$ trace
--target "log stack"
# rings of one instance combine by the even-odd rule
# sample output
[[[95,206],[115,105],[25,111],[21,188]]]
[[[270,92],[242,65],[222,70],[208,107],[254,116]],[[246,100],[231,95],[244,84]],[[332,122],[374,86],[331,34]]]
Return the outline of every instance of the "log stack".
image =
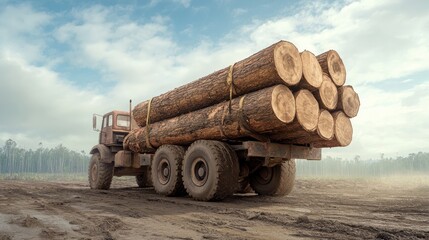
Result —
[[[306,50],[300,53],[292,43],[285,41],[280,41],[232,65],[180,87],[138,104],[133,110],[133,117],[139,127],[132,130],[125,139],[123,148],[142,153],[152,152],[158,147],[165,144],[188,145],[197,140],[203,139],[218,140],[255,140],[315,146],[320,148],[347,146],[351,143],[353,131],[350,118],[355,117],[359,111],[360,103],[358,95],[351,86],[345,86],[346,70],[341,58],[335,50],[330,50],[317,56]]]

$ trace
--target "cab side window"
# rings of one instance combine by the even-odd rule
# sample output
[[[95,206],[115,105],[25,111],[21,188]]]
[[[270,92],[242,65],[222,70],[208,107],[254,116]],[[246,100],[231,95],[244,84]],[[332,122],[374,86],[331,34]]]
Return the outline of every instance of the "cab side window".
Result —
[[[104,117],[103,120],[103,127],[102,125],[103,128],[107,127],[107,117]]]
[[[108,121],[107,126],[112,126],[113,124],[113,115],[112,114],[108,116]]]

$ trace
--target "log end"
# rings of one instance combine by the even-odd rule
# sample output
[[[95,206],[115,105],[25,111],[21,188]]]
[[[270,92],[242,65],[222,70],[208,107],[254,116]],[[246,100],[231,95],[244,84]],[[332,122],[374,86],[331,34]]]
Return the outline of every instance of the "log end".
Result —
[[[353,128],[350,120],[342,111],[338,111],[333,114],[334,120],[335,121],[334,134],[337,141],[340,146],[347,146],[352,142]]]
[[[299,55],[301,55],[302,65],[302,78],[306,81],[306,85],[307,84],[313,88],[316,89],[320,88],[323,79],[322,76],[322,69],[316,57],[312,52],[305,50]]]
[[[352,86],[344,86],[340,88],[341,96],[341,103],[342,109],[347,116],[351,118],[357,116],[360,106],[360,100],[358,95],[354,90]]]
[[[318,121],[317,128],[317,132],[321,139],[325,140],[329,140],[333,138],[334,136],[334,119],[332,115],[326,110],[321,110]]]
[[[327,56],[327,61],[329,74],[331,77],[335,85],[340,86],[344,85],[346,78],[346,71],[345,66],[343,62],[338,53],[334,50],[329,50]]]
[[[337,88],[330,78],[327,74],[323,74],[323,81],[319,90],[319,95],[322,107],[323,106],[329,110],[333,110],[337,107],[338,99],[338,92]]]
[[[296,113],[295,104],[295,99],[293,94],[289,88],[283,85],[278,85],[273,89],[272,94],[272,108],[277,118],[281,121],[285,123],[289,123],[293,121],[295,117],[295,111]]]
[[[136,105],[132,111],[132,114],[134,119],[136,123],[139,127],[144,127],[146,124],[147,110],[149,101],[147,100],[145,101],[140,103]]]
[[[299,123],[305,130],[311,132],[315,130],[317,126],[319,115],[319,105],[317,101],[310,91],[305,89],[303,89],[295,93],[296,111],[296,116]]]
[[[274,50],[274,61],[277,72],[286,85],[291,86],[298,84],[301,79],[302,75],[302,63],[299,51],[292,43],[285,41],[280,41],[276,46]]]

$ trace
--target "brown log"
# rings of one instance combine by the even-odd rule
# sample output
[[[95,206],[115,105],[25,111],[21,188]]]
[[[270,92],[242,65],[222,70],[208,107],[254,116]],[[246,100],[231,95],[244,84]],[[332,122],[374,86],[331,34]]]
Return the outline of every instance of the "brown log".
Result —
[[[278,84],[284,84],[290,86],[297,85],[302,76],[302,63],[301,58],[297,49],[293,44],[285,41],[281,41],[272,45],[249,57],[234,64],[232,74],[234,89],[234,96],[238,96]],[[153,98],[151,103],[150,120],[152,123],[177,116],[210,106],[217,104],[230,98],[230,86],[227,81],[230,66],[209,75]],[[139,126],[145,126],[148,110],[148,100],[137,105],[134,109],[134,113],[135,119]]]
[[[321,148],[322,147],[334,147],[347,146],[351,143],[353,132],[353,130],[351,122],[349,118],[341,111],[337,111],[332,114],[332,115],[334,119],[334,137],[330,140],[316,142],[312,145],[315,147]]]
[[[327,73],[331,78],[335,85],[340,86],[344,85],[346,78],[346,70],[343,62],[338,53],[334,50],[330,50],[317,56],[317,60],[318,60],[323,72]]]
[[[339,110],[343,110],[346,115],[351,118],[355,117],[358,113],[360,106],[360,102],[358,94],[355,92],[352,86],[346,85],[348,86],[343,86],[338,88],[338,94],[339,100],[337,109]]]
[[[299,138],[291,140],[290,142],[296,144],[311,144],[315,142],[319,142],[325,140],[331,140],[334,136],[334,119],[332,115],[329,111],[322,109],[320,113],[318,121],[317,130],[318,131],[310,133],[306,136]]]
[[[338,101],[338,93],[336,85],[332,82],[331,78],[326,74],[324,72],[323,77],[323,81],[319,89],[318,90],[314,92],[314,94],[321,108],[329,110],[333,110],[336,109]]]
[[[319,89],[322,83],[323,78],[322,77],[323,72],[322,71],[321,67],[315,55],[309,51],[305,50],[300,54],[302,62],[302,78],[298,86],[293,88],[297,90],[297,87],[307,89],[311,91],[315,91]]]
[[[247,118],[250,128],[254,131],[262,134],[268,132],[274,128],[280,128],[288,123],[291,123],[295,117],[295,99],[293,94],[285,85],[278,85],[250,93],[244,96],[233,99],[231,103],[231,113],[229,113],[229,103],[228,101],[169,119],[150,124],[149,142],[155,148],[165,144],[186,145],[200,139],[210,139],[214,140],[231,139],[235,139],[250,136],[243,126],[244,125],[240,125],[240,119]],[[146,139],[147,129],[145,127],[131,131],[124,140],[124,149],[129,149],[135,152],[151,152],[146,143]],[[240,109],[240,99],[243,103]]]
[[[282,141],[286,139],[293,139],[299,137],[306,136],[315,131],[317,127],[319,115],[319,106],[316,100],[309,90],[303,89],[294,94],[295,98],[295,102],[296,116],[293,122],[285,126],[281,126],[281,128],[272,129],[270,136],[271,139],[277,141]]]

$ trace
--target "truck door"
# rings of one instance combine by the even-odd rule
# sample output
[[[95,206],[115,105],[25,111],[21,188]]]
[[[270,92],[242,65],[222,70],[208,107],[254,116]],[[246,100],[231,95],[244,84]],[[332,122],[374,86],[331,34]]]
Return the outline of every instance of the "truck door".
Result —
[[[103,125],[101,131],[101,139],[100,143],[105,144],[110,144],[113,142],[112,135],[113,117],[113,115],[111,114],[107,114],[109,115],[104,116],[103,121]]]

